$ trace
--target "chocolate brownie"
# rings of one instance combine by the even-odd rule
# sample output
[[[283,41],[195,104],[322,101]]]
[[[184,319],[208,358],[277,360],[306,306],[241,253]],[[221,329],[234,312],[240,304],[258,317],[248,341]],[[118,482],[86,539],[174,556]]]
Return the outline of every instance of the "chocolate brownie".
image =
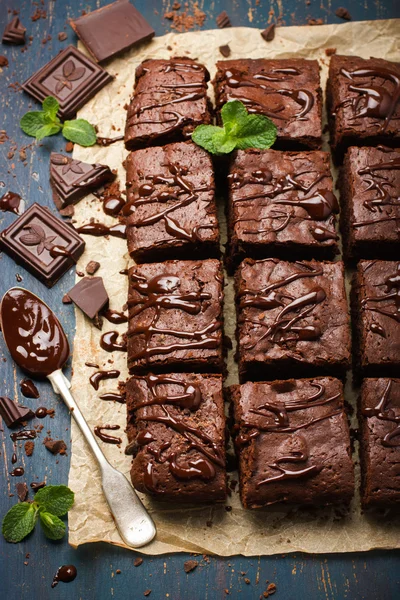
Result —
[[[362,386],[358,410],[360,429],[361,496],[362,508],[377,507],[388,508],[400,505],[400,481],[399,477],[400,461],[400,379],[380,379],[364,379]]]
[[[131,373],[142,373],[151,370],[160,372],[185,371],[222,372],[224,367],[222,343],[223,333],[223,276],[221,262],[212,259],[201,261],[170,261],[133,266],[129,272],[129,292],[128,299],[129,317],[128,340],[128,366]]]
[[[333,263],[312,261],[306,262],[286,262],[275,259],[256,261],[246,258],[241,264],[235,276],[238,326],[237,330],[239,373],[241,382],[247,379],[266,380],[323,374],[344,378],[350,362],[350,325],[344,283],[344,268],[342,262]]]
[[[335,229],[335,215],[338,211],[338,203],[332,191],[333,186],[328,153],[320,151],[308,152],[285,152],[249,149],[244,151],[238,151],[232,160],[228,177],[229,187],[229,262],[235,265],[246,256],[254,258],[277,256],[290,259],[294,256],[302,258],[332,259],[338,251],[337,236]]]
[[[330,62],[327,92],[328,116],[332,147],[340,161],[346,148],[353,145],[374,146],[380,143],[395,147],[400,145],[400,131],[398,125],[400,110],[399,96],[400,90],[400,64],[377,58],[364,59],[356,56],[349,56],[333,55]]]
[[[126,384],[126,396],[128,416],[127,431],[129,444],[125,453],[134,455],[131,470],[132,483],[137,490],[147,493],[161,500],[174,500],[180,502],[194,502],[223,501],[226,496],[225,419],[221,376],[215,375],[177,374],[156,375],[151,374],[141,377],[132,377]]]
[[[127,173],[127,203],[124,208],[124,215],[129,216],[127,231],[129,253],[137,263],[170,259],[185,258],[188,254],[192,258],[210,258],[219,256],[219,230],[215,198],[215,189],[213,169],[210,155],[203,149],[191,142],[181,142],[161,147],[151,147],[130,153],[125,162]]]
[[[187,57],[178,57],[170,59],[153,59],[145,60],[136,70],[136,79],[133,97],[128,107],[125,137],[125,144],[127,149],[132,149],[188,139],[196,126],[200,124],[206,124],[211,122],[211,105],[207,95],[207,83],[209,76],[207,69],[202,65]]]
[[[268,383],[249,383],[230,387],[230,394],[233,404],[235,446],[239,461],[240,496],[245,508],[256,508],[277,503],[285,503],[317,506],[340,503],[349,504],[354,492],[354,475],[351,457],[349,428],[344,410],[343,387],[339,380],[327,377],[280,381]]]
[[[351,308],[352,308],[354,367],[356,379],[363,377],[387,377],[399,375],[400,365],[400,262],[371,260],[372,261],[360,261],[353,279]]]
[[[358,258],[392,258],[400,255],[400,149],[389,149],[381,146],[377,148],[367,147],[350,147],[347,151],[339,180],[339,185],[342,209],[341,214],[341,223],[344,251],[346,259],[352,261]]]
[[[292,59],[269,60],[263,59],[237,59],[239,60],[217,61],[217,71],[214,83],[217,111],[219,112],[224,104],[231,100],[240,100],[250,113],[260,113],[272,118],[278,130],[278,137],[275,147],[294,150],[299,149],[319,149],[321,145],[322,123],[322,94],[320,86],[319,64],[316,60]]]

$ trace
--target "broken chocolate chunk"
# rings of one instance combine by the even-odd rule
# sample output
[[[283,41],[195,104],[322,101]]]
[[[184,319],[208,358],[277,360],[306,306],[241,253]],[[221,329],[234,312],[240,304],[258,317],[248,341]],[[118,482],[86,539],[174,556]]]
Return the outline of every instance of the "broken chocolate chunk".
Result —
[[[340,8],[336,9],[335,14],[336,16],[345,20],[349,21],[352,19],[351,15],[347,9],[343,7],[338,7]]]
[[[226,28],[231,27],[231,22],[229,17],[226,11],[222,11],[216,18],[216,22],[218,27],[221,28]]]
[[[85,277],[72,288],[68,293],[68,295],[74,303],[79,308],[87,315],[89,319],[94,320],[102,309],[108,304],[109,298],[102,279],[101,277]]]
[[[93,275],[97,272],[100,267],[100,263],[96,261],[91,261],[87,264],[86,269],[86,273],[89,275]]]
[[[5,423],[7,427],[12,428],[17,426],[21,424],[21,422],[34,418],[34,413],[28,408],[19,405],[11,399],[7,397],[0,397],[0,415]]]
[[[26,499],[28,495],[28,488],[25,482],[23,483],[17,483],[15,487],[17,492],[18,498],[20,502],[24,502]]]
[[[198,561],[194,560],[189,560],[184,563],[184,569],[185,573],[188,573],[194,570],[198,567]]]
[[[6,44],[10,44],[17,45],[25,44],[25,36],[26,28],[22,24],[17,16],[12,19],[12,20],[5,28],[2,39],[2,43]]]
[[[268,42],[272,41],[274,39],[275,35],[275,24],[273,23],[271,23],[265,30],[261,32],[261,35],[264,40]]]
[[[219,47],[219,49],[220,53],[226,58],[230,56],[231,52],[229,45],[223,45]]]
[[[51,438],[45,438],[44,443],[46,449],[50,451],[53,455],[55,455],[59,454],[64,455],[67,449],[67,447],[64,441],[62,440],[54,440]]]

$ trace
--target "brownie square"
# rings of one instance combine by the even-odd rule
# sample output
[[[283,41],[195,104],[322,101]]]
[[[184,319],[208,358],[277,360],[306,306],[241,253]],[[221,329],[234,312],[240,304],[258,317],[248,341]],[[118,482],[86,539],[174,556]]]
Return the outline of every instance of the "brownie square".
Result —
[[[127,173],[127,204],[124,209],[125,215],[129,214],[127,232],[129,252],[137,263],[180,258],[210,258],[219,256],[219,229],[215,197],[215,187],[213,169],[210,155],[204,150],[191,142],[182,142],[160,147],[151,147],[130,153],[125,162]]]
[[[245,259],[240,265],[235,278],[238,326],[237,331],[239,373],[241,382],[247,379],[266,380],[323,374],[344,378],[350,362],[350,329],[344,282],[344,267],[342,262],[331,263],[314,261],[293,263],[272,259],[260,261]]]
[[[380,143],[395,147],[400,145],[400,133],[398,122],[400,115],[400,105],[398,101],[400,90],[400,64],[377,58],[364,59],[356,56],[349,56],[333,55],[330,62],[327,92],[328,116],[332,147],[340,161],[346,148],[353,145],[374,146]]]
[[[264,59],[237,59],[239,60],[217,61],[217,71],[214,81],[217,111],[220,113],[222,106],[230,100],[240,100],[250,113],[261,113],[272,119],[278,130],[278,137],[274,147],[293,150],[300,149],[317,149],[321,148],[322,120],[322,94],[320,86],[319,64],[317,60],[291,59],[268,60]]]
[[[377,148],[367,147],[350,147],[345,156],[344,162],[339,179],[339,185],[342,209],[341,214],[341,227],[343,240],[345,259],[352,261],[359,258],[392,258],[400,254],[400,150],[390,149],[381,146]]]
[[[211,122],[211,105],[207,95],[207,83],[209,76],[207,69],[202,65],[187,57],[182,58],[178,57],[171,59],[147,59],[136,70],[136,79],[133,97],[128,107],[125,135],[125,144],[127,149],[132,149],[188,139],[196,126],[200,124],[207,124]]]
[[[230,387],[230,394],[233,405],[235,445],[239,461],[240,496],[245,508],[257,508],[278,503],[319,506],[338,503],[349,504],[354,492],[354,475],[351,457],[349,428],[344,410],[343,387],[339,380],[327,377],[257,383],[250,382]]]
[[[361,500],[363,508],[376,507],[387,508],[400,506],[400,379],[383,379],[365,379],[362,385],[359,407],[360,442],[361,486]]]
[[[351,304],[353,329],[354,368],[356,378],[367,377],[387,377],[399,375],[400,362],[400,261],[370,261],[360,261],[353,279]]]
[[[328,153],[320,151],[308,152],[285,152],[249,149],[244,151],[238,150],[231,163],[228,177],[229,193],[229,262],[237,265],[243,257],[261,258],[278,256],[284,258],[298,257],[304,258],[332,259],[338,251],[337,236],[335,229],[335,215],[338,211],[338,203],[332,191],[333,186]]]
[[[142,373],[151,369],[159,372],[184,371],[223,372],[224,367],[222,342],[223,332],[223,276],[221,262],[212,259],[201,261],[170,261],[133,266],[129,272],[129,291],[128,300],[129,316],[128,339],[128,366],[131,373]]]
[[[128,416],[127,425],[127,432],[129,443],[126,452],[133,455],[131,471],[132,483],[137,490],[147,493],[161,500],[172,500],[180,502],[196,502],[224,501],[227,491],[225,449],[225,418],[221,376],[213,375],[179,374],[155,375],[151,374],[140,377],[132,377],[126,384],[126,396]]]

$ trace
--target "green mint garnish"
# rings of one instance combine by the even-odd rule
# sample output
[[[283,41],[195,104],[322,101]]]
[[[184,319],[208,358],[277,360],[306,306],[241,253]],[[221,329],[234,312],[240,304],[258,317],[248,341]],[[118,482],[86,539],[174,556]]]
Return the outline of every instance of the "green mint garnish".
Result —
[[[55,97],[49,96],[42,102],[42,111],[34,111],[26,113],[20,121],[20,127],[26,134],[39,140],[49,136],[54,135],[62,131],[63,136],[68,140],[83,146],[93,146],[96,142],[96,133],[94,127],[84,119],[78,119],[70,121],[61,122],[57,115],[59,108],[59,104]]]
[[[252,148],[267,149],[271,147],[276,139],[277,129],[273,121],[264,115],[258,114],[249,114],[246,108],[242,102],[235,100],[227,103],[222,107],[221,114],[223,127],[208,125],[201,125],[196,128],[192,135],[192,139],[195,143],[204,148],[211,153],[218,155],[230,153],[235,149],[243,149]]]
[[[44,534],[50,539],[55,540],[60,539],[64,536],[66,529],[65,523],[59,517],[65,515],[70,509],[74,502],[74,494],[66,485],[60,485],[56,486],[48,486],[38,491],[33,502],[22,502],[12,507],[4,517],[2,525],[2,532],[7,542],[17,543],[24,539],[34,528],[39,518]]]

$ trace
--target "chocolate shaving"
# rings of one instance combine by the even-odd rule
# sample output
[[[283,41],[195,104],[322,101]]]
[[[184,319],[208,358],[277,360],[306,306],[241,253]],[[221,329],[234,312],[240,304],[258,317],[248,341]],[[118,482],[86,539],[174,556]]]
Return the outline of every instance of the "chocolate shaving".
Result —
[[[271,23],[265,30],[261,32],[261,35],[264,40],[268,42],[272,41],[274,39],[275,35],[275,24],[273,23]]]

